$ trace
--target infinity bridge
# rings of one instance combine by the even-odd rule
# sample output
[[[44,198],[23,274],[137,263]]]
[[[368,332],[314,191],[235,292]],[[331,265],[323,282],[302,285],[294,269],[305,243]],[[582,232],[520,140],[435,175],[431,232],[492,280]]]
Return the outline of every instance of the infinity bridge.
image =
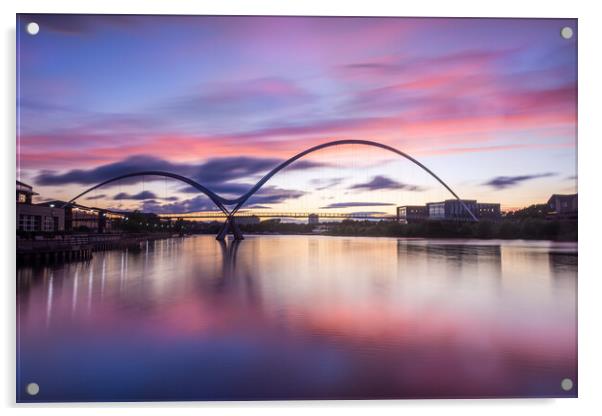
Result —
[[[441,178],[420,162],[409,155],[393,147],[377,142],[365,140],[339,140],[328,142],[312,147],[297,154],[281,163],[265,175],[248,191],[239,197],[234,199],[224,198],[201,184],[189,178],[174,173],[159,171],[145,171],[128,173],[106,180],[86,190],[63,205],[68,207],[79,198],[92,191],[105,185],[122,179],[141,176],[158,176],[176,179],[188,184],[207,196],[221,212],[219,217],[226,219],[216,238],[223,241],[230,232],[237,241],[244,238],[234,218],[244,213],[237,214],[246,202],[267,182],[276,174],[294,162],[309,154],[329,147],[345,145],[361,145],[380,148],[398,155],[414,163],[438,181],[454,198],[458,200],[469,216],[474,221],[478,221],[475,215],[460,198]]]
[[[312,212],[281,212],[259,211],[240,211],[236,214],[236,218],[247,218],[251,217],[268,218],[307,218],[312,215],[316,215],[320,218],[343,219],[387,219],[389,220],[396,219],[396,215],[386,214],[358,213]],[[226,219],[227,215],[222,212],[194,212],[196,213],[173,214],[159,214],[159,217],[169,219]]]

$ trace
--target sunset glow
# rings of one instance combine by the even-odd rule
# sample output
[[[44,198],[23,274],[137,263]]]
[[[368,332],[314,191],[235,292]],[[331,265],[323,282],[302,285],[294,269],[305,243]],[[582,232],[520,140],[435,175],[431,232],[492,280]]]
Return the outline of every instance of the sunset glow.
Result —
[[[21,15],[18,24],[18,179],[31,184],[40,195],[39,199],[69,199],[84,189],[110,177],[140,169],[167,170],[187,175],[221,194],[238,196],[277,163],[311,146],[331,140],[346,139],[372,140],[393,146],[417,158],[444,179],[465,198],[500,202],[507,208],[545,202],[552,193],[576,193],[576,36],[568,41],[559,36],[562,26],[571,26],[577,34],[576,21],[552,19],[467,19],[138,16]],[[260,193],[254,203],[277,210],[320,209],[333,196],[314,191],[317,181],[331,181],[340,202],[419,203],[450,197],[448,193],[425,176],[382,152],[342,148],[307,158],[308,165],[292,169]],[[181,212],[209,208],[206,199],[184,191],[182,184],[149,179],[110,187],[79,203],[104,207]],[[425,193],[361,187],[378,177],[426,189]],[[32,20],[41,24],[38,36],[27,36],[22,28]],[[359,177],[345,162],[370,164]],[[498,178],[510,178],[507,186],[496,186]]]

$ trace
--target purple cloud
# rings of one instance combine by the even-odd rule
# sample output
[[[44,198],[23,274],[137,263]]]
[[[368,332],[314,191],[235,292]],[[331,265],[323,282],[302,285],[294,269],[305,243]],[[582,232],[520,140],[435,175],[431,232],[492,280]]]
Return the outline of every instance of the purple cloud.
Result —
[[[200,195],[192,198],[167,204],[161,204],[160,202],[153,199],[144,201],[141,207],[142,211],[160,214],[175,213],[186,213],[200,211],[217,211],[217,208],[213,202],[203,195]]]
[[[154,192],[148,191],[143,191],[136,194],[129,194],[125,192],[121,192],[117,194],[112,198],[115,200],[146,200],[159,198],[157,196]]]
[[[513,48],[501,50],[472,49],[446,54],[442,54],[433,56],[413,57],[408,58],[404,56],[390,57],[380,60],[357,62],[341,66],[344,71],[348,72],[352,75],[358,74],[367,75],[371,77],[379,75],[396,75],[415,74],[426,69],[435,68],[440,71],[444,68],[448,69],[458,66],[464,67],[468,65],[477,66],[494,62],[511,57],[519,49]]]
[[[175,163],[151,156],[140,155],[129,157],[121,161],[102,165],[88,170],[76,169],[61,173],[50,171],[43,171],[34,178],[37,185],[52,185],[56,186],[68,184],[94,185],[114,177],[139,171],[162,171],[179,174],[190,178],[219,193],[240,195],[248,190],[252,185],[232,182],[239,180],[247,180],[254,181],[282,162],[282,159],[271,158],[233,157],[214,158],[199,164]],[[323,166],[319,163],[308,161],[300,161],[287,168],[293,170],[303,170]],[[157,176],[127,178],[120,182],[133,184],[163,179]],[[185,187],[180,190],[186,192],[193,191],[190,187]],[[118,182],[106,186],[118,186]]]
[[[360,190],[374,191],[375,190],[383,190],[404,189],[410,191],[422,191],[425,189],[416,185],[411,185],[396,181],[390,178],[381,175],[377,175],[371,180],[367,182],[354,185],[349,187],[349,189]]]
[[[163,204],[155,199],[145,200],[140,208],[145,212],[164,213],[184,213],[200,211],[214,211],[218,209],[213,202],[203,195],[199,195],[191,198],[180,201],[167,204]],[[304,195],[302,191],[288,190],[269,186],[262,189],[247,202],[244,207],[246,209],[272,209],[267,204],[271,204],[278,203]]]
[[[99,194],[97,195],[89,196],[84,199],[89,200],[96,200],[100,199],[107,198],[107,195],[105,194]]]
[[[334,178],[319,178],[313,179],[309,182],[315,186],[317,191],[328,189],[338,185],[343,182],[344,178],[340,177],[336,177]]]
[[[341,202],[337,203],[332,203],[328,205],[320,207],[320,209],[333,209],[342,208],[357,207],[380,206],[394,206],[394,203],[374,202]]]
[[[93,185],[117,176],[139,171],[156,170],[182,174],[193,173],[194,165],[172,163],[155,157],[143,155],[129,157],[121,161],[102,165],[88,170],[82,169],[76,169],[70,170],[64,173],[57,173],[53,171],[42,171],[35,179],[37,185],[64,185],[68,184]],[[137,177],[127,180],[128,183],[136,183],[144,181],[142,177]]]
[[[509,176],[499,176],[492,179],[488,181],[483,184],[484,185],[490,186],[496,189],[503,189],[518,186],[523,182],[535,179],[548,177],[555,176],[557,173],[552,173],[544,173],[527,175]]]
[[[249,204],[253,205],[255,204],[259,204],[263,205],[268,204],[274,204],[283,202],[290,199],[295,199],[305,195],[305,192],[297,190],[282,189],[277,187],[267,186],[269,187],[262,188],[254,195],[249,199]]]
[[[238,157],[227,157],[211,159],[199,166],[191,177],[204,184],[216,184],[228,182],[233,180],[258,178],[284,161],[283,160],[274,158],[257,158],[242,156]],[[293,170],[304,170],[324,166],[323,164],[310,161],[298,161],[287,168]]]

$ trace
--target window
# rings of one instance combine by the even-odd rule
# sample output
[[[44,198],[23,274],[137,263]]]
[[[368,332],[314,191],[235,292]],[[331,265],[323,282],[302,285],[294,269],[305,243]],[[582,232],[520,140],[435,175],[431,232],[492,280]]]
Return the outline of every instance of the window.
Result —
[[[34,225],[33,229],[36,231],[41,231],[42,229],[42,219],[40,215],[35,215],[37,216],[34,216]]]

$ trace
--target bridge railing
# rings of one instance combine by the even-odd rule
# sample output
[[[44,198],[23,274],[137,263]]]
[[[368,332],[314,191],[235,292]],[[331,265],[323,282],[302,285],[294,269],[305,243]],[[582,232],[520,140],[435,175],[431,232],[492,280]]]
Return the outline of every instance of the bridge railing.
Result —
[[[315,215],[319,218],[366,219],[397,218],[394,214],[347,213],[297,212],[268,212],[240,211],[233,216],[239,218],[259,217],[260,218],[307,218],[312,215]],[[197,213],[171,214],[160,214],[160,218],[179,219],[200,219],[202,218],[209,219],[213,218],[218,219],[225,219],[226,215],[220,212],[199,212]]]

